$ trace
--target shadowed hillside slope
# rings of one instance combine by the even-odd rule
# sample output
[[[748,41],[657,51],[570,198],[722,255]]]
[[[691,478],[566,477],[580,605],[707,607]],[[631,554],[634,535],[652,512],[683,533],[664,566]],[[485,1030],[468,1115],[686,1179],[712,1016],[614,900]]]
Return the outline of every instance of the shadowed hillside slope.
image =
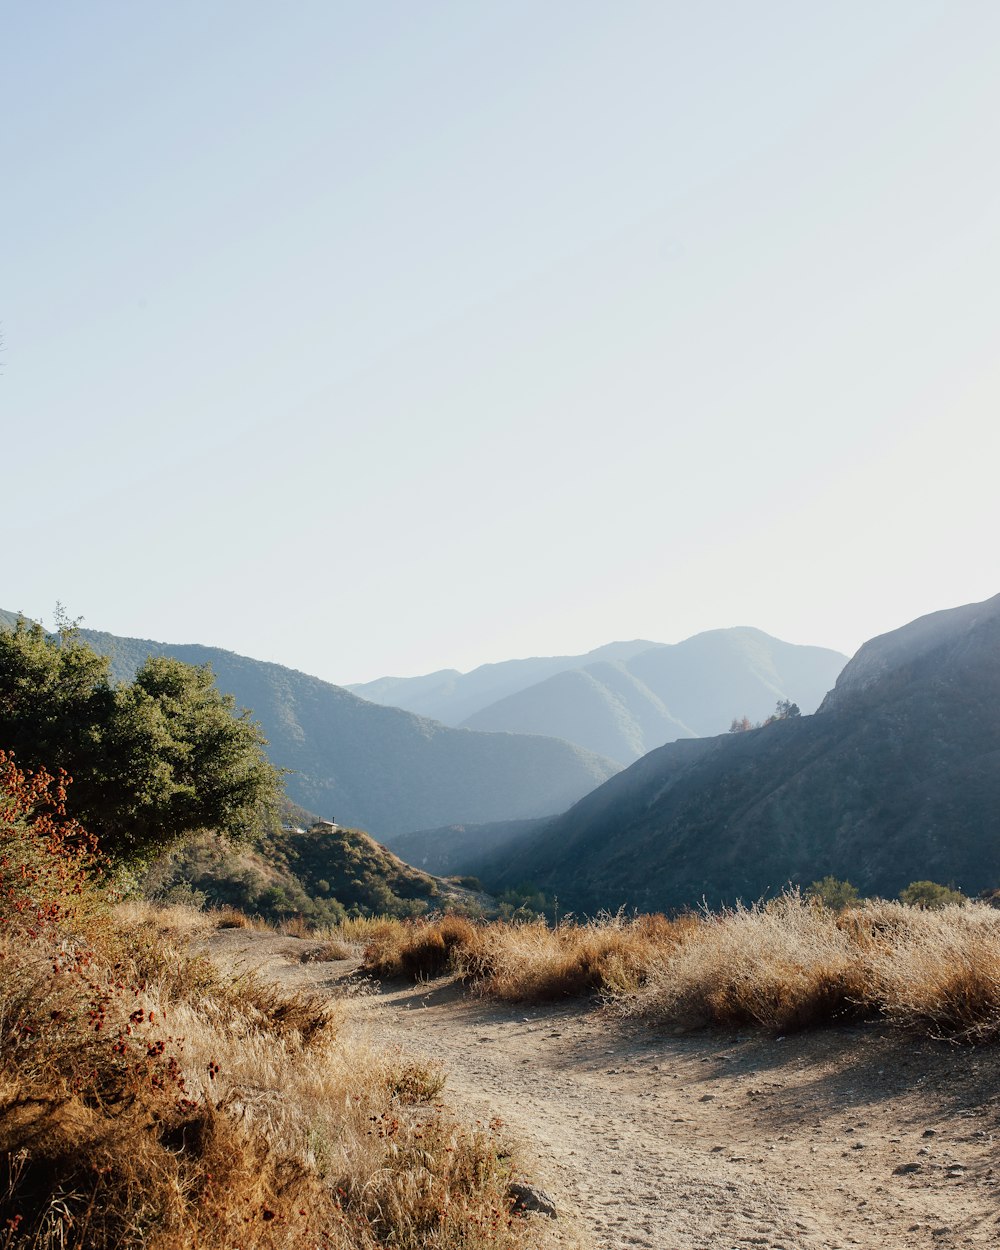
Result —
[[[297,671],[202,645],[171,645],[81,629],[81,638],[111,659],[115,677],[129,679],[148,655],[169,655],[192,665],[210,664],[220,689],[233,695],[238,706],[249,708],[269,741],[268,754],[275,766],[290,770],[285,783],[289,797],[312,812],[379,834],[465,822],[479,823],[556,813],[614,773],[618,766],[565,742],[543,737],[453,729],[395,708],[378,706],[337,687]]]
[[[621,906],[658,909],[750,898],[778,890],[788,881],[806,883],[829,873],[852,880],[863,892],[893,895],[915,878],[953,881],[968,892],[998,885],[1000,876],[1000,598],[932,615],[867,643],[847,667],[817,715],[781,721],[755,731],[669,744],[641,759],[532,836],[512,846],[490,867],[470,863],[494,888],[529,880],[573,908],[587,910]]]
[[[544,818],[478,824],[462,824],[416,831],[387,837],[384,842],[392,851],[407,862],[429,873],[444,875],[479,871],[469,866],[494,861],[504,848],[515,844],[519,846],[525,835],[538,832],[549,822]]]

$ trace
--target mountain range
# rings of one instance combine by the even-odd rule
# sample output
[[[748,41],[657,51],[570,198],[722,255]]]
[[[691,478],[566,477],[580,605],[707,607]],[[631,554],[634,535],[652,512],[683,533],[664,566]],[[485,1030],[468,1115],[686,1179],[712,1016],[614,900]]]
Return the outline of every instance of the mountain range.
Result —
[[[844,670],[814,716],[792,717],[751,731],[677,741],[654,750],[557,817],[510,841],[492,859],[481,847],[457,868],[477,872],[492,889],[529,881],[578,911],[627,906],[653,910],[751,899],[830,874],[851,881],[863,892],[892,896],[914,879],[933,879],[977,892],[1000,884],[1000,594],[991,600],[932,614],[866,643]]]
[[[611,643],[583,655],[524,659],[484,665],[468,673],[447,670],[412,678],[385,678],[348,688],[370,701],[398,706],[452,725],[479,730],[539,734],[562,738],[625,765],[670,740],[722,733],[735,717],[747,716],[751,721],[764,719],[781,699],[793,700],[804,712],[813,712],[848,658],[829,649],[785,643],[751,627],[706,631],[674,645],[639,640]]]
[[[466,821],[479,822],[556,813],[617,771],[618,765],[556,738],[452,728],[400,709],[372,704],[344,689],[280,665],[258,661],[216,648],[193,644],[175,645],[81,629],[80,638],[109,659],[115,678],[128,681],[149,655],[168,655],[193,665],[211,664],[218,686],[251,712],[263,729],[272,763],[288,771],[284,788],[291,799],[310,811],[380,836],[413,828]],[[9,611],[1,618],[10,626],[17,618]]]

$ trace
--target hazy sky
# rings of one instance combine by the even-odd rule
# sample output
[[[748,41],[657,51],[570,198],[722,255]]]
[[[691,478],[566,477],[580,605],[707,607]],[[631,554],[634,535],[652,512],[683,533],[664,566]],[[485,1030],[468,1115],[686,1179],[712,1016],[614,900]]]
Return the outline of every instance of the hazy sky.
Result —
[[[0,606],[49,619],[57,599],[90,627],[177,642],[204,641],[344,682],[524,655],[582,651],[616,637],[675,641],[705,628],[752,623],[782,638],[846,650],[921,613],[1000,592],[1000,424],[1000,3],[908,0],[670,2],[564,1],[134,3],[1,3],[0,408],[6,535]]]

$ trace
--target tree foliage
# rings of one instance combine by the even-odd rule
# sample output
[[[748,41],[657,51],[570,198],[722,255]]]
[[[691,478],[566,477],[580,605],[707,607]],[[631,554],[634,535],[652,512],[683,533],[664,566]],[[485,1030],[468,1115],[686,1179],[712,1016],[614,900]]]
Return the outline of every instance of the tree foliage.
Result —
[[[194,830],[212,829],[230,837],[245,837],[259,827],[262,811],[273,805],[279,786],[278,774],[264,755],[265,740],[247,712],[237,712],[233,699],[217,690],[209,667],[196,668],[167,657],[149,657],[131,683],[113,684],[108,660],[83,643],[70,625],[53,637],[37,625],[20,620],[12,631],[0,632],[0,747],[12,752],[20,767],[60,769],[74,779],[66,798],[67,811],[99,836],[103,851],[117,858],[132,859],[163,849]]]
[[[899,898],[905,904],[923,909],[936,910],[952,904],[963,904],[967,897],[958,889],[928,880],[912,882],[900,892]]]
[[[859,897],[858,889],[849,881],[838,879],[832,875],[828,875],[820,880],[812,882],[805,891],[808,898],[814,899],[830,909],[839,911],[857,904]]]

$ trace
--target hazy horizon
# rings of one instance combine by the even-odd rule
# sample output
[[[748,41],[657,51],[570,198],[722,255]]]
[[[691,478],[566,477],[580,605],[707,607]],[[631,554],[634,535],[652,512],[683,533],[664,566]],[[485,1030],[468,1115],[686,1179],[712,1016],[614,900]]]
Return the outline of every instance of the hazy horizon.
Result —
[[[747,623],[781,639],[853,653],[861,642],[926,613],[995,595],[1000,372],[1000,168],[992,157],[1000,129],[1000,7],[972,1],[886,0],[873,4],[603,2],[354,6],[311,0],[280,10],[255,0],[142,8],[112,0],[81,7],[61,1],[9,11],[0,56],[5,186],[0,375],[9,553],[0,605],[50,622],[57,599],[89,628],[173,642],[197,640],[346,684],[533,655],[579,654],[616,638],[676,642],[703,630]]]

